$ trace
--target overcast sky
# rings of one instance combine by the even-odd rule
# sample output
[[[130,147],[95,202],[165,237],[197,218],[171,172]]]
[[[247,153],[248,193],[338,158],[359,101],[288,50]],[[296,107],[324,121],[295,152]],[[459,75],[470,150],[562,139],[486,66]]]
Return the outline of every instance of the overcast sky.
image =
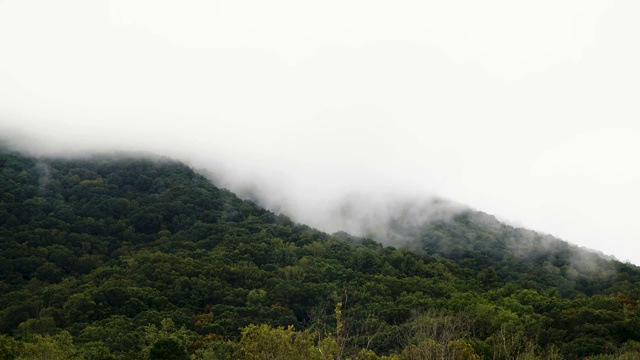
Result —
[[[254,1],[22,1],[0,0],[0,131],[23,146],[46,153],[118,150],[139,150],[168,155],[217,172],[226,186],[237,189],[257,183],[271,206],[289,212],[294,219],[336,231],[318,220],[334,201],[352,191],[423,196],[436,195],[466,204],[517,225],[527,227],[640,264],[640,45],[640,1],[513,1]]]

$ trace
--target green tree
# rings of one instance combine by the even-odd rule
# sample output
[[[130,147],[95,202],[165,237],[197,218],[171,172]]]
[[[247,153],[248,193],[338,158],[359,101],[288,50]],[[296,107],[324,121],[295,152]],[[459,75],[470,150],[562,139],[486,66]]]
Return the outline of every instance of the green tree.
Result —
[[[186,350],[182,344],[177,339],[171,338],[166,338],[160,340],[153,344],[149,352],[149,360],[188,360],[189,358]]]
[[[12,337],[5,335],[0,335],[0,360],[13,360],[17,358],[23,351],[24,345],[23,343],[19,342]]]
[[[72,336],[67,332],[63,332],[55,335],[36,335],[32,341],[24,343],[24,348],[20,356],[15,359],[18,360],[65,360],[72,359],[76,351]]]
[[[241,357],[248,360],[281,360],[312,359],[317,358],[317,351],[314,351],[314,336],[308,332],[296,332],[292,326],[272,328],[270,325],[250,325],[242,329],[239,346]]]

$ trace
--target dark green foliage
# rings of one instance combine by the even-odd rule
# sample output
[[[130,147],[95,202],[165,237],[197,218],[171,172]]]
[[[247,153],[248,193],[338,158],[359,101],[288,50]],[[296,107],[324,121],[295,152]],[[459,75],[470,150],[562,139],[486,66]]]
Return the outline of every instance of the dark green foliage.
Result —
[[[337,357],[377,358],[374,353],[410,357],[425,352],[466,354],[467,358],[506,359],[535,355],[552,357],[561,352],[567,360],[598,354],[636,353],[640,335],[640,268],[609,260],[549,237],[503,225],[486,215],[468,211],[447,220],[426,223],[417,228],[395,228],[396,233],[404,231],[414,241],[399,249],[342,233],[331,236],[272,213],[217,187],[184,165],[166,160],[92,158],[87,160],[35,159],[5,152],[0,160],[0,359],[49,352],[67,356],[63,345],[73,340],[76,357],[90,359],[186,359],[190,355],[234,357],[250,351],[240,347],[242,332],[260,328],[268,335],[281,334],[305,340],[305,352],[328,348]]]
[[[170,338],[160,340],[153,345],[150,351],[149,356],[149,360],[188,360],[189,358],[185,348],[182,346],[178,340]]]

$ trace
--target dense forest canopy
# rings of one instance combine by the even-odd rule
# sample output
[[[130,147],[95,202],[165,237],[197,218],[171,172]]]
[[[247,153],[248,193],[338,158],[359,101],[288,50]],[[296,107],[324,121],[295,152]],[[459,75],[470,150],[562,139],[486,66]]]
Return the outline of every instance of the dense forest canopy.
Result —
[[[185,165],[166,159],[95,157],[83,159],[34,158],[4,150],[0,157],[0,359],[466,359],[640,359],[640,268],[603,257],[550,237],[502,224],[484,213],[468,210],[451,217],[407,226],[399,213],[391,225],[412,240],[398,247],[385,246],[370,238],[355,237],[345,233],[327,234],[273,213],[217,187]]]

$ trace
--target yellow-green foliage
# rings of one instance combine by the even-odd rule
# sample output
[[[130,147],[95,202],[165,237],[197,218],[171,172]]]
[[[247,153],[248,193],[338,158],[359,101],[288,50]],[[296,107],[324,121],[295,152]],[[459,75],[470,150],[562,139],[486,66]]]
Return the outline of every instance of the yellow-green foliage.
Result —
[[[427,339],[418,344],[409,346],[404,349],[402,353],[403,358],[407,360],[480,360],[480,358],[474,351],[470,344],[461,339],[450,341],[444,344],[443,344],[431,339]]]
[[[56,335],[35,335],[33,341],[25,342],[20,356],[17,357],[16,360],[64,360],[71,359],[75,352],[75,348],[72,336],[67,332],[63,332]]]
[[[239,344],[240,354],[243,359],[252,360],[281,360],[310,359],[319,358],[319,353],[314,350],[314,335],[308,332],[296,332],[292,326],[274,328],[268,325],[249,325],[242,330],[241,335],[241,339]]]

